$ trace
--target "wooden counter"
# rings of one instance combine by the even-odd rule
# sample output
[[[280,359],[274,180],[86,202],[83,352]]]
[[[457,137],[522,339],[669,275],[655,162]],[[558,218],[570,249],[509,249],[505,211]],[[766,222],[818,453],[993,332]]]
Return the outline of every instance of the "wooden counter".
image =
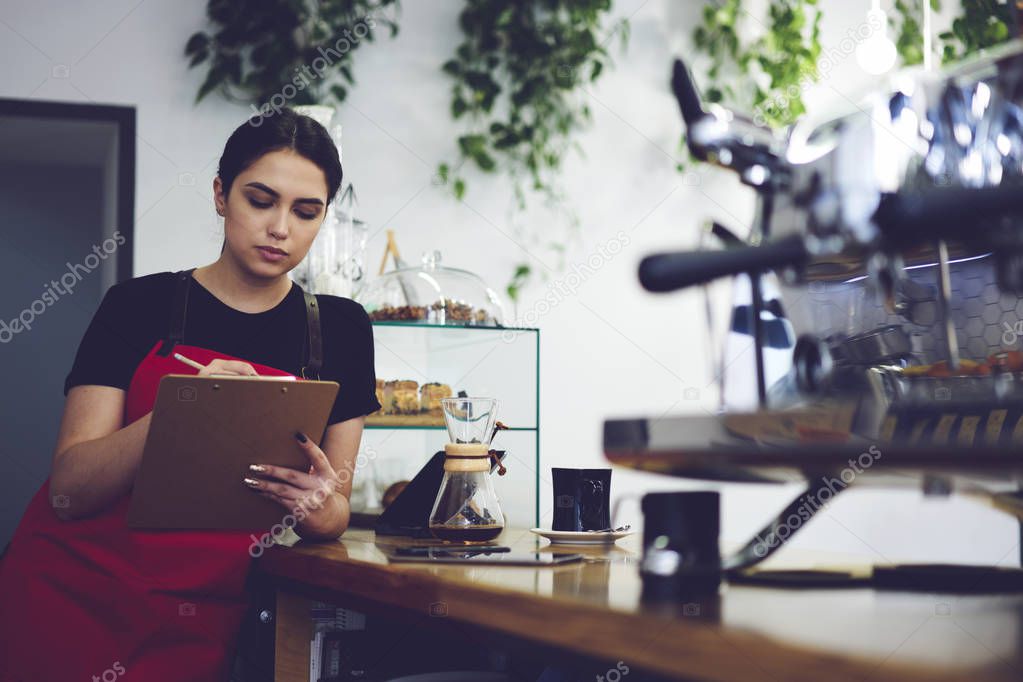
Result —
[[[472,625],[547,647],[597,660],[622,661],[631,668],[677,678],[721,680],[935,680],[1023,680],[1023,595],[966,596],[889,592],[866,589],[788,589],[723,585],[718,596],[671,607],[642,605],[638,572],[639,536],[633,535],[608,548],[573,550],[586,554],[584,563],[548,568],[488,566],[389,565],[379,546],[386,544],[417,544],[407,539],[381,538],[378,545],[371,531],[351,529],[336,543],[271,548],[256,564],[278,587],[277,680],[307,679],[309,630],[307,602],[289,597],[295,592],[363,610],[379,607]],[[508,529],[498,540],[518,551],[552,551],[549,543],[524,530]]]

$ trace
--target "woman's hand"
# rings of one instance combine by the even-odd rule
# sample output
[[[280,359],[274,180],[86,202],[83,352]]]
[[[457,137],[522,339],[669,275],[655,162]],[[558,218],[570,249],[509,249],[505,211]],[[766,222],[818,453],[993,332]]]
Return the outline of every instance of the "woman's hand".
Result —
[[[298,431],[294,436],[312,464],[308,473],[269,464],[250,464],[251,472],[263,478],[245,478],[244,483],[256,492],[276,502],[293,514],[300,525],[299,534],[304,537],[337,538],[343,531],[343,522],[339,498],[344,489],[344,483],[335,471],[321,448]]]
[[[198,376],[225,375],[258,376],[257,372],[250,364],[240,361],[221,359],[218,358],[213,360],[201,370],[198,371]]]

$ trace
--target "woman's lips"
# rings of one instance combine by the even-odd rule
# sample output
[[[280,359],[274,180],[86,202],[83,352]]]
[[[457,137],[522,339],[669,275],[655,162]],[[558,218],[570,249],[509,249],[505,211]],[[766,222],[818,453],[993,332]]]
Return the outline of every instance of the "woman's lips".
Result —
[[[287,253],[280,250],[269,247],[261,247],[256,247],[260,252],[264,260],[271,262],[279,262],[287,257]]]

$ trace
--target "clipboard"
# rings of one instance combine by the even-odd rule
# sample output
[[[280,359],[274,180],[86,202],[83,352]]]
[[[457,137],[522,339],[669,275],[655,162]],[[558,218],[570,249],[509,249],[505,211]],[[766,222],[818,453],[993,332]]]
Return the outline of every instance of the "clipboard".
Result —
[[[332,381],[284,381],[271,377],[167,375],[161,379],[127,517],[127,526],[136,529],[169,529],[266,530],[279,523],[289,513],[285,508],[253,491],[241,481],[251,475],[249,464],[266,463],[308,472],[311,463],[294,438],[295,431],[302,432],[319,445],[340,384]]]

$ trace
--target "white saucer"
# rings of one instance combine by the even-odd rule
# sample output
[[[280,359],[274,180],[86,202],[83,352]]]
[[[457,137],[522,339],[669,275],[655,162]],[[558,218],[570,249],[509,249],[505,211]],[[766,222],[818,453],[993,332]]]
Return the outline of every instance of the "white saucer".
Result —
[[[553,544],[596,545],[610,544],[635,532],[630,530],[614,532],[560,531],[538,528],[533,528],[529,531],[547,539]]]

